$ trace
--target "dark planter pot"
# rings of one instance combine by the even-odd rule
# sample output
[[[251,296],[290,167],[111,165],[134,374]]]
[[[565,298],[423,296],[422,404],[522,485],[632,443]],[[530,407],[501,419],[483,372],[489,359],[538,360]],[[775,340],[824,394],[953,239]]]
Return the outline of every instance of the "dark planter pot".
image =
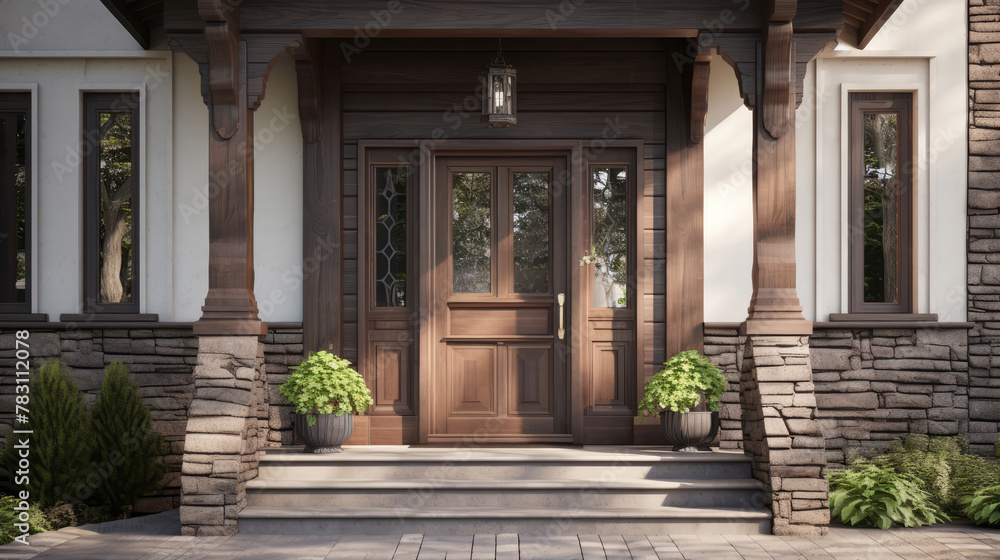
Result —
[[[673,446],[673,450],[684,452],[709,450],[709,444],[715,439],[720,427],[719,413],[709,411],[681,413],[670,411],[661,411],[660,416],[661,428],[668,442]]]
[[[295,413],[295,431],[297,435],[305,444],[307,453],[337,453],[343,451],[341,445],[349,439],[353,430],[353,414],[345,414],[338,416],[331,414],[316,414],[316,423],[309,427],[307,415]]]

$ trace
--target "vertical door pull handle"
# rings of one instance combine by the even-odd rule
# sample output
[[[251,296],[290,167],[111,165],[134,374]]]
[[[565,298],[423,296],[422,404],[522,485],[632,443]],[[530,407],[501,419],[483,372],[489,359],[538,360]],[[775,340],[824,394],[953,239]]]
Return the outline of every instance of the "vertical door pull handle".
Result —
[[[557,300],[559,305],[559,327],[557,333],[558,339],[564,339],[565,335],[564,320],[564,314],[565,294],[560,292],[557,296]]]

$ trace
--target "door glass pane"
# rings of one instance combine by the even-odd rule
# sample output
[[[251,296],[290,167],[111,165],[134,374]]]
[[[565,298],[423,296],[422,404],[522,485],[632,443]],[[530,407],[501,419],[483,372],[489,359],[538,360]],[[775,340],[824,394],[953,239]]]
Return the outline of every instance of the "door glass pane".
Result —
[[[0,112],[0,189],[0,281],[0,303],[26,303],[26,215],[27,198],[26,173],[26,113],[22,111]]]
[[[132,303],[132,194],[135,187],[132,172],[132,114],[124,112],[102,112],[98,114],[99,130],[99,197],[100,303]]]
[[[899,240],[900,198],[897,186],[897,145],[898,131],[897,114],[872,112],[864,114],[864,294],[864,302],[899,303]]]
[[[514,172],[513,177],[513,227],[514,293],[547,293],[549,284],[550,213],[549,172]]]
[[[586,265],[592,267],[594,276],[593,307],[618,308],[627,306],[628,254],[628,221],[627,217],[628,195],[627,189],[628,181],[627,168],[592,168],[593,213],[592,217],[593,231],[591,257]]]
[[[458,293],[491,293],[491,172],[453,173],[453,213],[452,236],[453,273],[453,292]]]
[[[406,307],[407,237],[407,167],[376,167],[374,172],[375,176],[375,283],[376,307]]]

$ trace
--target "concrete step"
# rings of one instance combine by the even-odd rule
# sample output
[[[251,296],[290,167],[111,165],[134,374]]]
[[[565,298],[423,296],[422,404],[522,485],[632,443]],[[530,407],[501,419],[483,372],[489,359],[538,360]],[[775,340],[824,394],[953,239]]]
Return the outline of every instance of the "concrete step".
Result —
[[[656,508],[582,508],[574,509],[554,508],[462,507],[418,508],[274,508],[249,506],[240,513],[240,533],[261,534],[356,534],[360,535],[421,533],[429,535],[470,535],[482,533],[514,533],[533,536],[547,536],[589,534],[635,534],[658,535],[725,534],[758,534],[770,532],[771,514],[762,508],[743,508],[739,509],[662,507]]]
[[[243,533],[316,534],[383,534],[388,533],[463,534],[515,532],[532,535],[570,535],[590,533],[644,534],[757,534],[770,531],[771,513],[762,507],[762,484],[751,478],[750,461],[742,452],[670,453],[661,448],[632,446],[549,446],[469,448],[418,446],[357,446],[334,455],[307,454],[300,448],[267,449],[260,459],[258,478],[247,483],[247,507],[240,513],[239,528]]]
[[[590,481],[566,479],[527,480],[508,479],[476,480],[350,479],[316,481],[295,479],[250,481],[247,485],[248,505],[258,507],[292,507],[315,508],[338,507],[395,508],[470,506],[553,508],[656,508],[662,506],[728,507],[761,505],[762,484],[752,479],[689,480],[613,479]]]
[[[630,479],[653,479],[694,480],[751,478],[749,457],[737,452],[670,453],[658,448],[603,446],[585,446],[581,448],[542,447],[536,448],[485,448],[462,450],[447,448],[392,446],[359,446],[354,448],[346,447],[344,453],[327,455],[302,453],[300,447],[266,451],[261,457],[258,480],[322,480],[367,479],[405,480],[484,480],[516,479],[527,480],[565,479],[592,481],[605,479],[610,476],[617,480]]]

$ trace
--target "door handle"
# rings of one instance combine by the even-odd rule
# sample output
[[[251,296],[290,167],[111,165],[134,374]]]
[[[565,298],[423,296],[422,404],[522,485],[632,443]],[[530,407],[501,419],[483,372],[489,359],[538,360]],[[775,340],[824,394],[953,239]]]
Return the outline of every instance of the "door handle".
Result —
[[[559,305],[559,327],[557,333],[558,339],[564,339],[565,335],[564,320],[564,314],[565,294],[560,292],[557,296],[557,301]]]

